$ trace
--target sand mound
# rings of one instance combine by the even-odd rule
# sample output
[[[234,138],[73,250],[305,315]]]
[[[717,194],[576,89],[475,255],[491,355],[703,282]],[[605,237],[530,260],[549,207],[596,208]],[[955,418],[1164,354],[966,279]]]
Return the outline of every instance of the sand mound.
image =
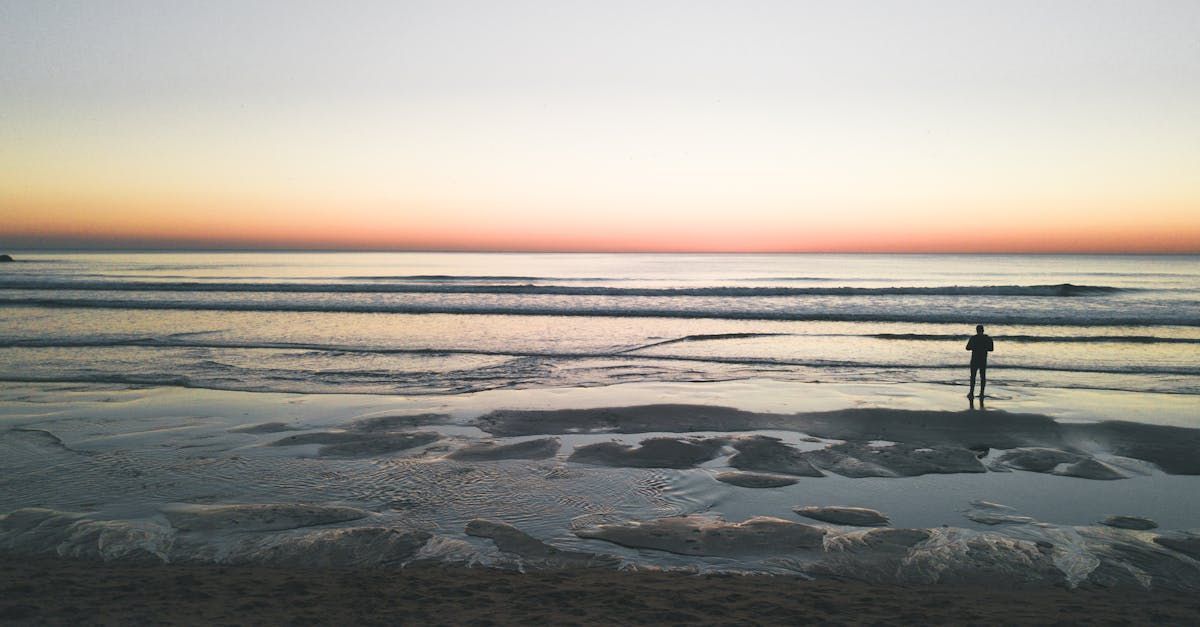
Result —
[[[783,425],[786,417],[758,414],[726,407],[675,404],[587,409],[548,410],[498,410],[477,418],[476,425],[481,429],[496,436],[508,436],[600,432],[623,433],[669,432],[682,433],[697,431],[743,431]]]
[[[544,438],[504,445],[500,445],[493,442],[486,442],[470,445],[452,452],[445,457],[462,461],[489,461],[511,459],[544,459],[552,457],[558,452],[560,445],[558,438]]]
[[[650,521],[610,524],[574,531],[578,537],[601,539],[628,547],[653,549],[684,555],[740,557],[760,555],[775,555],[792,551],[820,547],[826,531],[821,528],[771,517],[755,517],[740,523],[732,523],[717,519],[686,516],[656,519]]]
[[[1200,590],[1200,563],[1159,541],[1146,541],[1144,534],[1106,527],[1077,527],[1076,531],[1089,552],[1099,564],[1086,575],[1089,583],[1107,587],[1140,587],[1146,589],[1157,588],[1173,590]]]
[[[605,432],[628,433],[665,432],[781,430],[796,431],[823,438],[864,442],[880,440],[913,444],[914,448],[930,448],[947,458],[933,463],[935,467],[948,463],[965,469],[952,472],[982,472],[958,460],[958,452],[940,451],[939,447],[979,451],[1033,447],[1057,449],[1067,446],[1067,442],[1090,441],[1116,455],[1150,462],[1170,474],[1200,474],[1200,457],[1193,453],[1200,448],[1200,430],[1116,421],[1097,423],[1059,423],[1045,415],[1008,413],[1003,411],[969,412],[867,408],[786,415],[748,412],[731,408],[696,405],[649,405],[629,407],[562,410],[506,410],[492,412],[476,420],[478,428],[498,436]],[[868,464],[868,458],[829,461],[857,473],[885,466]],[[1079,468],[1079,475],[1093,474],[1094,468]],[[892,470],[909,477],[913,471]]]
[[[793,508],[795,512],[800,515],[812,519],[835,524],[843,525],[873,527],[886,526],[891,523],[886,516],[876,510],[856,507],[828,506],[806,506]]]
[[[242,426],[230,429],[228,431],[232,433],[265,434],[276,433],[297,430],[295,427],[282,422],[269,422]]]
[[[1115,480],[1127,478],[1125,474],[1108,464],[1092,458],[1087,458],[1074,463],[1065,464],[1054,469],[1051,474],[1094,480]]]
[[[765,436],[753,436],[733,441],[732,446],[739,452],[729,459],[729,466],[745,470],[813,477],[823,477],[822,473],[805,458],[805,454],[776,438]]]
[[[252,548],[243,548],[226,558],[225,562],[308,568],[381,567],[399,567],[412,558],[431,537],[429,532],[380,527],[352,527],[354,528],[311,530],[303,533],[272,537],[258,543]]]
[[[785,476],[747,472],[734,471],[717,474],[715,479],[724,483],[747,488],[773,488],[797,484],[797,479]]]
[[[848,442],[805,454],[816,466],[849,477],[908,477],[928,474],[983,473],[987,470],[972,451],[966,448],[951,446],[917,446],[901,443],[880,447],[854,442]]]
[[[964,516],[970,520],[982,524],[991,525],[1014,524],[1025,524],[1037,522],[1034,518],[1019,514],[1014,508],[1004,505],[987,501],[978,500],[971,502],[971,508],[964,512]]]
[[[1197,560],[1200,560],[1200,535],[1187,532],[1168,535],[1163,535],[1153,538],[1155,543],[1167,548],[1187,555]]]
[[[238,531],[271,531],[313,526],[361,519],[371,514],[367,511],[351,507],[302,504],[257,504],[211,505],[182,504],[166,506],[162,510],[172,527],[182,532]]]
[[[651,468],[691,468],[716,457],[726,440],[721,438],[695,439],[651,438],[640,442],[640,446],[636,447],[616,442],[606,442],[578,447],[567,461],[589,464],[612,466]]]
[[[596,567],[615,568],[620,562],[617,558],[591,553],[562,550],[551,546],[505,523],[480,519],[476,519],[469,522],[464,530],[467,535],[491,539],[500,551],[520,557],[523,561],[530,562],[540,568],[581,568]]]
[[[447,414],[423,413],[421,414],[397,415],[389,415],[364,418],[351,423],[349,428],[356,431],[371,432],[387,431],[433,425],[451,424],[453,419]]]
[[[1113,480],[1127,477],[1115,468],[1105,463],[1079,453],[1049,448],[1032,447],[1009,450],[1000,455],[995,462],[998,466],[1027,471],[1098,480]]]
[[[1108,517],[1100,523],[1111,527],[1135,530],[1148,530],[1157,528],[1158,524],[1154,521],[1148,518],[1132,516],[1118,516]]]
[[[171,543],[169,529],[144,521],[97,520],[88,518],[82,513],[68,512],[39,508],[24,508],[0,517],[0,551],[15,554],[43,554],[97,560],[120,560],[134,562],[161,562]]]
[[[437,441],[440,437],[437,433],[431,432],[394,433],[352,432],[319,432],[289,436],[271,443],[271,446],[293,446],[317,444],[323,445],[319,450],[319,455],[341,457],[369,456],[394,452],[414,448]]]

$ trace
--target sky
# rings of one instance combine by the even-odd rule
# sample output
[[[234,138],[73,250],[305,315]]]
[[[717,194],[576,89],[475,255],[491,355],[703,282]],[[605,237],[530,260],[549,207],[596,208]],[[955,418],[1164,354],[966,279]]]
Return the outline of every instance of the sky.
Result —
[[[446,250],[851,252],[1200,252],[1200,2],[988,1],[604,1],[169,2],[0,0],[0,247],[192,247]]]

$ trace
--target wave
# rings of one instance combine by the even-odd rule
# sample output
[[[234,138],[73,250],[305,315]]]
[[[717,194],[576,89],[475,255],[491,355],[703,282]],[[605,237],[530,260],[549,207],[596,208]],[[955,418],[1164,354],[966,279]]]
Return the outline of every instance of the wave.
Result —
[[[531,307],[480,306],[472,307],[438,305],[358,303],[354,302],[328,303],[199,302],[145,301],[141,302],[66,298],[0,298],[0,307],[82,308],[89,309],[260,312],[362,313],[535,316],[701,319],[855,322],[902,322],[976,325],[980,314],[951,311],[943,313],[844,312],[736,311],[725,309],[687,309]],[[1200,318],[1193,312],[1149,319],[1145,316],[1127,316],[1089,317],[1031,312],[1027,313],[1008,313],[988,312],[988,322],[1032,326],[1144,326],[1149,324],[1200,327]]]
[[[1124,343],[1147,344],[1200,344],[1200,338],[1179,338],[1155,336],[1104,335],[1078,336],[1002,335],[993,336],[993,340],[1020,343]],[[966,340],[968,336],[963,334],[907,334],[881,333],[865,336],[876,339],[889,340],[924,341],[955,341]]]
[[[482,294],[580,296],[723,297],[829,296],[980,296],[1069,297],[1108,295],[1127,290],[1118,287],[1070,284],[1030,285],[907,287],[790,287],[724,286],[667,288],[520,284],[459,284],[457,280],[498,281],[537,281],[536,277],[444,277],[429,275],[422,279],[418,276],[405,277],[411,284],[347,283],[232,282],[68,281],[0,281],[0,290],[60,290],[160,292],[359,293],[397,293]]]
[[[598,277],[555,277],[508,275],[461,275],[429,274],[427,275],[376,275],[346,276],[340,278],[348,280],[387,281],[414,281],[465,282],[470,281],[477,282],[532,281],[620,281],[625,279]]]
[[[650,348],[679,343],[723,340],[734,339],[743,339],[792,335],[787,333],[780,333],[745,332],[741,333],[699,334],[670,339],[625,349],[618,352],[626,353]]]

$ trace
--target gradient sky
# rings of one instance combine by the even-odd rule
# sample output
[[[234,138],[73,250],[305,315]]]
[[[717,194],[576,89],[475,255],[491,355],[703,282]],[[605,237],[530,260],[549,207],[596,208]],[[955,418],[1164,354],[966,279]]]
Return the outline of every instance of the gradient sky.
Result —
[[[518,250],[907,251],[1029,251],[1200,252],[1200,2],[973,2],[641,2],[548,0],[544,2],[158,2],[0,2],[0,246],[236,246]]]

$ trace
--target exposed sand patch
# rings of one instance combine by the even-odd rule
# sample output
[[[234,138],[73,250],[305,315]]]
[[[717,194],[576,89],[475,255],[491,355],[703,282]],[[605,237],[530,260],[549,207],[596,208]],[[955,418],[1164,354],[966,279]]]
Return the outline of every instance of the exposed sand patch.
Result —
[[[854,442],[846,442],[822,450],[812,451],[805,454],[816,466],[849,477],[907,477],[932,474],[973,473],[987,472],[973,451],[964,448],[946,445],[922,446],[900,443],[891,446],[877,447]]]
[[[717,474],[715,480],[740,487],[753,488],[769,488],[782,487],[796,484],[798,480],[792,477],[777,475],[750,472],[733,471]]]
[[[804,453],[784,443],[777,438],[765,436],[752,436],[735,440],[731,445],[739,452],[729,459],[729,466],[744,470],[812,477],[823,477],[822,473],[806,458]]]
[[[1126,475],[1110,465],[1085,455],[1068,451],[1038,447],[1009,450],[1000,455],[994,462],[998,465],[1019,470],[1098,480],[1113,480],[1126,478]]]
[[[1200,536],[1194,532],[1179,532],[1168,535],[1161,535],[1154,538],[1155,543],[1172,550],[1182,553],[1191,557],[1196,560],[1200,560]]]
[[[890,521],[884,514],[872,509],[855,507],[833,506],[807,506],[803,507],[796,507],[793,511],[802,516],[825,522],[842,525],[870,527],[880,527],[889,525]]]
[[[1111,527],[1135,530],[1149,530],[1157,528],[1158,524],[1152,520],[1144,517],[1115,515],[1105,518],[1100,524],[1106,525]]]
[[[1053,470],[1051,474],[1094,480],[1115,480],[1127,478],[1127,476],[1112,466],[1093,458],[1087,458],[1077,462],[1063,465]]]
[[[59,511],[42,508],[25,508],[0,516],[0,551],[15,554],[43,554],[99,560],[121,560],[137,563],[160,562],[171,544],[169,530],[162,526],[139,521],[90,520],[85,513]]]
[[[1096,527],[1080,527],[1074,528],[1094,558],[1098,559],[1098,565],[1087,574],[1087,581],[1093,584],[1110,587],[1133,587],[1196,590],[1200,581],[1200,563],[1163,543],[1146,541],[1144,533],[1100,526]]]
[[[675,404],[568,410],[498,410],[480,417],[475,423],[480,429],[499,436],[604,432],[620,433],[779,430],[797,431],[825,439],[849,440],[841,458],[828,460],[827,465],[839,467],[851,476],[887,476],[890,471],[902,476],[942,472],[981,472],[980,467],[965,458],[962,449],[975,458],[979,452],[994,449],[1046,448],[1063,451],[1082,441],[1119,456],[1150,462],[1170,474],[1200,474],[1200,430],[1129,422],[1059,423],[1047,416],[1004,412],[903,410],[871,408],[789,414],[756,413],[725,407]],[[854,442],[866,442],[880,440],[909,445],[896,451],[914,458],[912,462],[895,457],[885,465],[852,449]],[[1124,474],[1102,462],[1079,464],[1089,458],[1085,455],[1060,462],[1069,464],[1057,472],[1083,478],[1104,479]],[[932,455],[917,449],[933,449]]]
[[[297,428],[282,422],[269,422],[243,426],[229,429],[231,433],[263,434],[277,433],[281,432],[297,430]]]
[[[824,546],[825,552],[817,562],[809,566],[808,571],[816,575],[880,582],[885,581],[896,581],[905,561],[909,557],[912,547],[928,540],[933,535],[930,531],[922,529],[903,529],[881,528],[868,530],[858,530],[834,536],[828,537]]]
[[[587,568],[592,567],[615,568],[621,561],[614,557],[592,553],[562,550],[549,545],[523,532],[509,524],[481,519],[476,519],[469,522],[464,530],[467,535],[490,538],[501,551],[514,555],[541,568]]]
[[[971,508],[963,513],[964,517],[977,523],[989,525],[1016,524],[1025,524],[1037,522],[1034,518],[1020,514],[1013,508],[1002,504],[978,500],[971,503]]]
[[[418,551],[432,536],[429,532],[383,527],[353,527],[342,529],[319,529],[267,540],[261,548],[247,549],[234,553],[228,561],[239,563],[313,568],[328,567],[398,567],[414,557]]]
[[[421,414],[395,415],[378,416],[365,418],[353,422],[348,427],[353,430],[368,432],[389,431],[400,429],[413,428],[433,425],[452,424],[450,415],[434,413],[423,413]]]
[[[686,516],[605,525],[574,531],[578,537],[601,539],[628,547],[654,549],[684,555],[698,555],[736,557],[774,555],[791,551],[820,547],[825,533],[822,528],[771,517],[755,517],[739,523],[695,516]]]
[[[552,410],[497,410],[484,415],[476,420],[476,425],[483,430],[497,436],[507,436],[601,432],[624,433],[669,432],[683,433],[697,431],[742,431],[766,428],[762,415],[733,408],[697,405],[664,404],[629,407]]]
[[[388,433],[353,432],[319,432],[287,436],[270,444],[273,446],[290,446],[322,444],[318,454],[322,456],[348,457],[377,455],[405,450],[425,445],[440,439],[440,435],[433,432],[410,432]]]
[[[367,511],[351,507],[327,505],[281,503],[274,504],[197,505],[193,504],[168,505],[162,508],[163,513],[175,530],[187,532],[231,531],[274,531],[356,520],[371,515]]]
[[[641,441],[639,446],[635,447],[617,442],[604,442],[578,447],[567,460],[572,462],[611,466],[650,468],[691,468],[716,457],[726,442],[725,438],[690,439],[652,438]]]
[[[560,439],[551,437],[503,445],[492,442],[485,442],[469,445],[449,453],[446,458],[464,461],[489,461],[509,459],[547,459],[556,455],[560,447]]]

